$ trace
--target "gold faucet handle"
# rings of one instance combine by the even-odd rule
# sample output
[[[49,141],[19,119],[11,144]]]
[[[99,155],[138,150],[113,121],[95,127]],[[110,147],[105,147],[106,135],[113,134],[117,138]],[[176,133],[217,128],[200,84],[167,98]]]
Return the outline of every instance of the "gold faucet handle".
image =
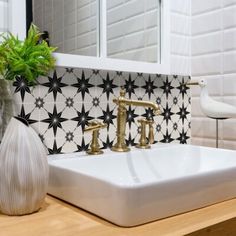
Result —
[[[121,97],[125,97],[126,91],[124,87],[121,87],[120,94]]]
[[[143,124],[147,124],[147,122],[148,120],[144,118],[140,119],[139,118],[138,123],[140,123],[142,125]]]
[[[162,113],[162,111],[159,105],[158,108],[158,109],[154,111],[154,115],[161,115]]]
[[[153,126],[154,122],[153,120],[148,120],[146,121],[149,126],[149,130],[148,139],[150,144],[153,144],[154,142],[154,130]]]
[[[148,120],[143,118],[144,119],[140,119],[139,118],[138,123],[140,123],[140,129],[141,127],[140,136],[139,142],[136,146],[137,148],[146,149],[150,148],[150,146],[147,142],[146,131],[146,127]]]
[[[97,121],[91,121],[93,122],[89,122],[89,126],[83,130],[85,131],[83,132],[87,132],[92,131],[92,140],[90,145],[90,149],[86,152],[91,155],[95,155],[102,154],[103,152],[100,148],[99,141],[98,143],[99,134],[99,130],[107,127],[107,124],[102,123]]]
[[[88,127],[84,129],[84,132],[86,132],[98,130],[108,127],[106,126],[108,125],[101,122],[97,121],[93,121],[88,123]]]

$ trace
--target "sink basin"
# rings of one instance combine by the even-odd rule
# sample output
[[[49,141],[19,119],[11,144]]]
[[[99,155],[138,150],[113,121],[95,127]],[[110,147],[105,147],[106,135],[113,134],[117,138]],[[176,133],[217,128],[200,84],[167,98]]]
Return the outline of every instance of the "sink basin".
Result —
[[[143,150],[133,149],[127,153],[117,153],[106,150],[103,155],[93,156],[89,156],[84,153],[62,154],[49,156],[50,173],[48,193],[97,215],[109,221],[121,226],[130,227],[193,210],[236,197],[236,151],[210,148],[190,145],[170,144],[153,145],[151,150]]]

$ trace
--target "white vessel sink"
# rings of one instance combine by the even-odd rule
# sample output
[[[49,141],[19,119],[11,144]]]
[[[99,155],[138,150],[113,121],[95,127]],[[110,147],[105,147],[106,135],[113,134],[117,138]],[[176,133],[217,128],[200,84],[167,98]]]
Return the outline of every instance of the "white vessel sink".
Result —
[[[132,151],[127,153],[118,153],[107,151],[103,155],[97,156],[89,156],[84,153],[65,154],[49,156],[50,174],[48,192],[53,195],[99,216],[120,226],[134,226],[195,209],[236,197],[236,151],[218,149],[186,145],[175,145],[167,144],[165,145],[153,145],[152,149],[148,150],[144,150],[132,149]]]

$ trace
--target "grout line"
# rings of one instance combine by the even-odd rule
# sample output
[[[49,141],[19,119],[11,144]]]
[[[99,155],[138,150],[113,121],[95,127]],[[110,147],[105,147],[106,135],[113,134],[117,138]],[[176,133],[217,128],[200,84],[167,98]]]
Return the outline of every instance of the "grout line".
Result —
[[[192,14],[192,18],[195,18],[193,19],[200,17],[208,15],[213,13],[220,12],[221,11],[221,7],[217,7],[219,8],[214,8],[203,11],[195,14]]]
[[[192,54],[192,59],[199,58],[197,57],[202,57],[213,56],[219,54],[220,55],[221,50],[213,52],[208,52],[196,54]]]

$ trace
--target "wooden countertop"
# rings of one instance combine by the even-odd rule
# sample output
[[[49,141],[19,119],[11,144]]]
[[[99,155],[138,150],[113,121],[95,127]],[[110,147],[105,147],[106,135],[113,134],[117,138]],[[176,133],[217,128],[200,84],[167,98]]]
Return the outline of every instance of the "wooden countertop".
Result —
[[[0,236],[141,236],[149,236],[170,235],[170,236],[191,234],[189,235],[219,235],[223,236],[222,233],[231,228],[231,232],[235,233],[226,235],[236,235],[236,199],[231,200],[187,213],[150,223],[141,226],[130,228],[125,228],[119,227],[108,222],[93,215],[50,196],[47,196],[41,210],[34,214],[19,217],[0,215]]]

